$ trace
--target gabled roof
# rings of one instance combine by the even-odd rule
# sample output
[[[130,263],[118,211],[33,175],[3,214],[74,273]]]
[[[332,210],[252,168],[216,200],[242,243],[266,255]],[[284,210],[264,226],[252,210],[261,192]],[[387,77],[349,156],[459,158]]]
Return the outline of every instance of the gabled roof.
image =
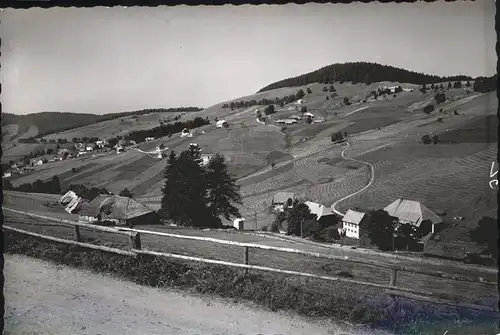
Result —
[[[106,218],[123,220],[130,219],[154,212],[153,210],[131,198],[114,195],[99,195],[89,203],[83,206],[79,213],[80,215],[96,217],[102,212]]]
[[[334,215],[333,211],[330,208],[320,204],[308,201],[304,203],[309,207],[310,211],[312,214],[316,214],[318,220],[322,217],[328,216],[330,215]]]
[[[359,225],[360,223],[363,219],[365,215],[365,213],[361,212],[359,212],[349,209],[344,216],[343,215],[342,221]]]
[[[281,203],[285,204],[288,200],[290,197],[293,201],[295,198],[295,194],[290,192],[279,192],[274,196],[273,201],[275,203]]]
[[[419,202],[400,198],[395,201],[383,209],[390,215],[396,217],[400,220],[409,222],[414,225],[418,227],[424,221],[428,220],[434,224],[438,224],[443,222],[442,218],[437,215],[430,210],[425,206]]]

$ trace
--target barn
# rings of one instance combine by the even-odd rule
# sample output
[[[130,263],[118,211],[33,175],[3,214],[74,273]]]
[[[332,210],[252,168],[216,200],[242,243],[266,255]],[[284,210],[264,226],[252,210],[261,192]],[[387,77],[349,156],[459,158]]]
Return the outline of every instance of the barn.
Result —
[[[304,202],[309,208],[311,214],[315,214],[317,217],[317,221],[320,222],[327,222],[335,219],[335,215],[331,208],[325,206],[321,204],[309,201]]]
[[[399,198],[383,209],[390,215],[397,218],[400,224],[410,224],[416,227],[420,230],[422,235],[426,235],[430,233],[435,233],[435,227],[443,222],[443,219],[434,213],[420,202]]]
[[[154,224],[158,223],[158,217],[155,211],[131,198],[114,195],[100,195],[88,203],[84,204],[78,212],[80,221],[86,222],[103,221],[111,221],[118,225],[135,225]]]

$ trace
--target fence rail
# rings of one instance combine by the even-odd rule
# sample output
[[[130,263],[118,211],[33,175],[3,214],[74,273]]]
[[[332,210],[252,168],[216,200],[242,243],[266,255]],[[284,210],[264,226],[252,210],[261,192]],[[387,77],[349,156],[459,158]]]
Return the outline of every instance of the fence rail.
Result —
[[[412,299],[417,300],[477,310],[484,311],[496,312],[496,309],[491,307],[471,304],[462,304],[447,300],[431,297],[428,292],[423,292],[415,290],[392,286],[395,284],[395,276],[391,276],[391,283],[387,285],[364,282],[346,278],[316,275],[314,274],[273,268],[253,265],[248,264],[248,247],[245,246],[244,263],[236,263],[176,254],[159,252],[132,248],[131,251],[79,242],[63,239],[36,233],[4,225],[3,229],[47,240],[111,253],[133,257],[140,255],[145,255],[193,261],[208,264],[213,264],[244,269],[246,274],[248,270],[253,270],[278,273],[324,280],[349,283],[357,285],[379,288],[384,289],[386,294],[400,296]],[[394,270],[393,274],[397,273]]]
[[[35,218],[57,222],[61,223],[66,226],[74,227],[75,241],[81,241],[80,227],[100,231],[121,234],[129,237],[131,246],[137,250],[141,249],[141,234],[158,236],[215,243],[240,247],[245,249],[245,256],[248,260],[248,250],[249,248],[296,254],[309,257],[325,259],[336,261],[346,261],[355,264],[360,264],[384,269],[390,271],[390,284],[395,287],[398,272],[403,272],[426,275],[440,278],[458,281],[476,283],[486,285],[496,286],[497,282],[491,282],[448,273],[443,271],[431,270],[393,264],[388,264],[372,260],[365,260],[353,258],[346,256],[329,255],[325,253],[313,252],[291,248],[277,247],[266,245],[250,243],[245,243],[207,237],[185,235],[120,227],[107,227],[44,216],[36,214],[24,212],[4,207],[3,209],[8,211]]]
[[[388,264],[371,260],[364,260],[342,256],[329,255],[324,253],[311,252],[298,249],[278,247],[258,244],[237,242],[233,241],[197,236],[192,236],[137,229],[127,228],[116,228],[122,231],[138,232],[144,235],[151,235],[190,240],[194,240],[236,246],[244,248],[251,248],[297,254],[310,257],[341,261],[347,261],[351,263],[366,265],[390,270],[393,277],[394,285],[397,276],[397,272],[404,272],[422,274],[447,279],[477,283],[488,285],[498,285],[494,282],[482,281],[462,276],[455,275],[441,271],[416,268],[405,266]]]
[[[141,241],[139,232],[127,231],[111,227],[100,226],[96,225],[73,221],[45,216],[21,211],[3,207],[2,209],[15,213],[39,219],[57,222],[65,226],[74,228],[74,233],[75,241],[80,242],[81,240],[81,235],[80,228],[84,228],[97,231],[112,233],[128,236],[132,247],[137,249],[141,249]]]

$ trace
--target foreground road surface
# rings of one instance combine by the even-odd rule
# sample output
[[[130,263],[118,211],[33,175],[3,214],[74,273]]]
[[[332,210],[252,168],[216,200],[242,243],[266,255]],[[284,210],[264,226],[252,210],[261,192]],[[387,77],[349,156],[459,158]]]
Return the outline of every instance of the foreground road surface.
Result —
[[[325,321],[314,323],[295,316],[269,312],[247,305],[227,303],[220,299],[212,299],[136,285],[107,276],[62,266],[18,255],[5,255],[5,295],[6,303],[5,326],[6,334],[118,334],[122,335],[127,334],[245,334],[316,334],[369,334],[358,330],[346,330]]]

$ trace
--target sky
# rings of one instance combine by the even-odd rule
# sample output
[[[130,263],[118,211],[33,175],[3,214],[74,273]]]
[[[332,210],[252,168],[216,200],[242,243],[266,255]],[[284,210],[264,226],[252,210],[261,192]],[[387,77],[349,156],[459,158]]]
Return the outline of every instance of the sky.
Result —
[[[463,74],[473,76],[489,76],[496,73],[496,59],[495,4],[494,0],[482,0],[474,2],[445,2],[402,4],[388,4],[374,3],[240,6],[156,7],[116,7],[29,9],[4,9],[0,14],[2,43],[0,77],[2,85],[1,99],[4,113],[24,114],[51,111],[103,114],[150,108],[166,108],[184,106],[206,107],[253,93],[272,82],[309,72],[330,64],[355,61],[368,61],[441,76]]]

